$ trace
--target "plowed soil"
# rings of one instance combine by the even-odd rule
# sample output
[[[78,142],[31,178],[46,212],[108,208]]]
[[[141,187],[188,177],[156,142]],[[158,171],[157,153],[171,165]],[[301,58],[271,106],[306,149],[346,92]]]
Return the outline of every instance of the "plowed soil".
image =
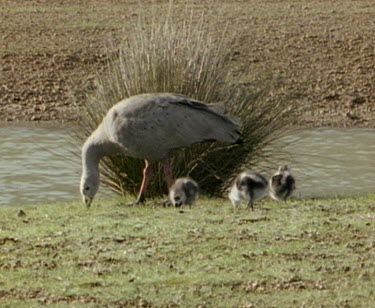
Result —
[[[211,11],[214,23],[221,24],[227,21],[238,28],[241,43],[232,62],[248,74],[248,81],[256,80],[261,72],[268,71],[282,80],[283,90],[298,106],[298,124],[305,126],[342,126],[375,127],[375,6],[373,0],[354,1],[350,0],[307,1],[273,0],[223,1],[208,0],[204,1],[191,1],[191,5],[199,11]],[[106,60],[106,46],[108,39],[126,36],[126,28],[136,21],[140,9],[151,14],[151,7],[166,8],[168,1],[142,1],[141,9],[138,1],[124,0],[101,1],[43,0],[3,0],[0,4],[0,121],[52,121],[69,122],[77,120],[77,109],[82,102],[80,98],[87,89],[92,87],[95,74],[104,68]],[[222,30],[217,26],[218,35]],[[175,14],[183,14],[181,9]],[[183,1],[174,1],[183,5]]]

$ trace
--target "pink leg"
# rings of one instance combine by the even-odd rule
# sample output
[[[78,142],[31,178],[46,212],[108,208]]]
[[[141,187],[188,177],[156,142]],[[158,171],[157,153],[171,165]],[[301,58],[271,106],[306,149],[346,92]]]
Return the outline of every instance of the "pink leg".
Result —
[[[143,178],[139,193],[136,203],[136,204],[143,203],[145,200],[145,193],[149,185],[150,180],[153,174],[153,169],[152,165],[147,162],[149,161],[145,161],[145,167],[143,171]]]
[[[172,167],[170,161],[168,161],[163,164],[163,169],[165,177],[166,182],[168,187],[168,189],[173,185],[174,181]]]

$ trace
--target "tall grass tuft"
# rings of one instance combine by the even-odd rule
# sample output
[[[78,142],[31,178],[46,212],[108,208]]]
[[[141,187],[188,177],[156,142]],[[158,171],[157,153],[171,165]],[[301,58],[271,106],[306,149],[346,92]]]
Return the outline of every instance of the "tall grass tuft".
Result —
[[[133,30],[127,32],[128,36],[111,50],[106,71],[96,78],[96,90],[87,95],[87,101],[82,108],[80,126],[78,137],[82,142],[99,124],[110,107],[127,97],[142,93],[170,92],[183,94],[206,103],[219,103],[225,106],[229,113],[241,119],[244,144],[232,146],[215,143],[199,144],[175,153],[173,157],[175,177],[189,175],[199,183],[203,191],[211,195],[219,195],[225,190],[229,182],[241,168],[253,166],[263,159],[270,157],[270,153],[264,149],[285,130],[290,119],[286,106],[279,101],[267,101],[265,98],[272,86],[270,82],[255,90],[241,85],[232,78],[231,67],[231,60],[236,46],[234,33],[230,33],[224,29],[220,35],[213,35],[213,31],[204,15],[197,16],[194,12],[186,12],[182,21],[177,21],[172,17],[171,8],[168,13],[149,22],[141,17]],[[144,161],[119,154],[104,159],[101,164],[102,182],[112,190],[123,195],[135,195],[140,186]],[[157,166],[154,179],[149,191],[149,196],[159,196],[167,191],[160,166]]]

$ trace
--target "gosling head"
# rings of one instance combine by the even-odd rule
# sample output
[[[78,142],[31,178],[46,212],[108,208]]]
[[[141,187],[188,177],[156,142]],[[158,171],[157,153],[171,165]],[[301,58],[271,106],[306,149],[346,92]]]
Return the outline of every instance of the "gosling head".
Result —
[[[173,194],[173,196],[171,197],[172,203],[175,207],[180,207],[184,204],[186,203],[186,196],[184,192],[180,192],[180,193]]]
[[[290,173],[290,169],[287,165],[279,167],[277,172],[270,178],[269,185],[269,192],[272,199],[279,201],[285,201],[292,193],[296,189],[294,176]]]
[[[191,205],[195,202],[199,195],[199,189],[198,185],[195,181],[190,178],[184,177],[186,178],[181,178],[177,179],[170,189],[169,193],[169,197],[170,201],[175,207],[179,207],[183,205]]]
[[[250,189],[251,191],[253,181],[252,181],[251,177],[244,173],[242,173],[237,179],[235,183],[239,192],[241,192],[245,195],[249,195]]]
[[[87,176],[88,175],[83,174],[81,178],[80,189],[83,201],[87,207],[91,207],[90,206],[99,188],[99,182],[100,184],[99,177],[96,175],[92,174]]]

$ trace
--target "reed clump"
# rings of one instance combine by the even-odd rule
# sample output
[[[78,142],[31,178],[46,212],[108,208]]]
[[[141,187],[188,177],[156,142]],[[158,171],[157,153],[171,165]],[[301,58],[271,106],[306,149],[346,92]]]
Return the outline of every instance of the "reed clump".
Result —
[[[235,35],[224,28],[222,34],[213,36],[209,22],[204,15],[197,16],[194,12],[188,12],[184,20],[177,21],[168,13],[159,15],[150,21],[140,18],[132,31],[127,31],[128,36],[121,42],[114,45],[109,53],[107,69],[96,78],[96,89],[87,95],[87,100],[81,110],[81,119],[77,137],[82,142],[99,124],[110,107],[127,97],[143,93],[169,92],[182,94],[209,104],[218,103],[226,107],[229,114],[241,119],[244,144],[232,146],[215,143],[198,144],[175,153],[173,157],[173,166],[176,177],[189,175],[199,183],[203,192],[212,195],[220,195],[226,188],[233,177],[241,168],[253,166],[261,160],[272,157],[265,147],[283,133],[290,123],[290,107],[278,100],[266,100],[267,94],[275,83],[269,82],[261,83],[261,86],[250,88],[240,84],[233,77],[231,67],[231,59],[236,48]],[[136,195],[141,181],[144,162],[122,154],[104,158],[101,164],[102,183],[117,193],[124,195]],[[160,166],[156,167],[154,179],[148,192],[149,196],[159,196],[167,191]]]

